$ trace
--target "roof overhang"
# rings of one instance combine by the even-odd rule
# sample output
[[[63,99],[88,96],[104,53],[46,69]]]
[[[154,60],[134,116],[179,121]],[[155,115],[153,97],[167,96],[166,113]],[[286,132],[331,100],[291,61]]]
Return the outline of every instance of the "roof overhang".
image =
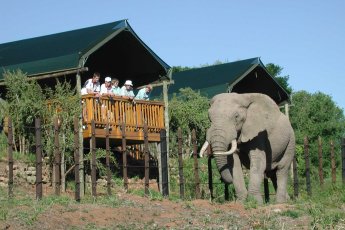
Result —
[[[2,44],[0,44],[0,69],[0,74],[6,70],[13,70],[20,69],[27,74],[29,78],[34,78],[41,77],[46,78],[60,76],[59,73],[64,73],[78,70],[84,67],[88,67],[91,72],[98,72],[115,75],[119,78],[131,78],[135,83],[138,78],[139,82],[145,84],[151,82],[158,81],[162,78],[168,78],[168,70],[171,68],[161,59],[141,40],[128,23],[127,20],[120,21],[92,27],[34,38]],[[0,76],[0,85],[3,80],[2,76]],[[104,71],[103,66],[108,67]]]
[[[260,93],[265,94],[269,96],[279,105],[284,104],[289,102],[289,95],[277,82],[273,77],[269,74],[264,66],[258,63],[254,65],[247,71],[233,82],[229,83],[229,87],[228,92],[245,93]]]

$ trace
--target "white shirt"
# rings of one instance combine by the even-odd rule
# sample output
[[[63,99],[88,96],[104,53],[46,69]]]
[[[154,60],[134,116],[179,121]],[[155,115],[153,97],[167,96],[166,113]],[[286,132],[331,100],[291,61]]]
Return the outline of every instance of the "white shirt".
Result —
[[[122,86],[121,91],[121,96],[134,97],[135,96],[133,90],[129,90],[129,92],[126,88],[126,86]]]
[[[101,87],[100,91],[101,95],[109,93],[112,93],[112,87],[111,84],[109,88],[108,88],[104,85],[106,84],[102,84]]]
[[[87,91],[87,89],[89,89],[93,91],[94,92],[100,92],[100,84],[99,82],[93,83],[92,79],[88,79],[85,83],[82,89],[81,90],[81,95],[85,95],[88,94]]]

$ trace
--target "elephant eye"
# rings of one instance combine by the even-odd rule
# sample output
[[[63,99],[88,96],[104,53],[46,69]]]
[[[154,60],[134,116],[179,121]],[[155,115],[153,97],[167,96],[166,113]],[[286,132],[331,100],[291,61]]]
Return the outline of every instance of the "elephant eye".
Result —
[[[235,120],[238,120],[239,119],[239,115],[240,114],[236,113],[234,115]]]

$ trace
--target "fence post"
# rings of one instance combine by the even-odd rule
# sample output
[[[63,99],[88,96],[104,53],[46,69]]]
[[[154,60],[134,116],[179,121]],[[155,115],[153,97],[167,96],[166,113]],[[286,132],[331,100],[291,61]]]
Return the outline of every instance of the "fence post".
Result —
[[[212,157],[214,156],[211,156],[211,149],[210,144],[207,149],[208,165],[208,183],[211,199],[212,200],[214,199],[213,192],[213,181],[212,164]]]
[[[318,148],[319,164],[319,176],[320,184],[322,187],[324,183],[323,172],[323,164],[322,147],[322,141],[320,135],[318,138]]]
[[[106,132],[106,158],[107,176],[107,193],[109,197],[111,194],[111,178],[110,161],[110,148],[109,133],[110,129],[109,124],[109,119],[107,119]]]
[[[61,157],[60,153],[59,136],[59,129],[58,120],[57,116],[54,120],[54,153],[55,171],[55,181],[54,192],[56,196],[60,195],[60,171]]]
[[[149,157],[148,140],[148,129],[147,122],[145,122],[144,125],[144,145],[145,163],[145,194],[148,195],[149,193],[149,161]]]
[[[184,188],[184,180],[183,169],[182,146],[182,131],[180,127],[178,129],[178,152],[179,170],[179,176],[180,194],[180,198],[183,199],[184,199],[184,193],[185,195]]]
[[[200,181],[199,174],[198,159],[197,146],[196,133],[194,128],[192,131],[192,141],[194,149],[193,154],[194,161],[194,165],[195,183],[196,187],[195,188],[196,198],[199,199],[200,199]]]
[[[165,196],[169,196],[169,189],[168,172],[168,168],[167,149],[166,130],[164,129],[163,128],[160,132],[161,150],[161,158],[162,176],[162,195]]]
[[[345,138],[342,138],[342,182],[344,186],[345,184]]]
[[[269,192],[269,187],[268,178],[265,177],[264,180],[264,189],[265,203],[268,203],[270,199],[269,196],[270,195]]]
[[[305,170],[306,176],[306,182],[307,192],[310,197],[312,194],[311,188],[310,173],[310,168],[309,151],[309,146],[308,137],[305,137],[304,140],[304,148],[305,158],[306,172]]]
[[[36,199],[38,199],[38,200],[42,198],[42,163],[41,136],[41,122],[40,118],[35,118],[35,128],[36,156]]]
[[[78,202],[80,202],[80,187],[79,168],[79,119],[80,118],[76,117],[74,119],[74,147],[75,145],[74,152],[74,162],[75,166],[74,170],[75,180],[75,200]]]
[[[8,121],[8,164],[9,168],[8,183],[8,195],[11,199],[13,196],[13,133],[12,124],[12,120],[9,116]]]
[[[331,163],[332,179],[332,183],[335,184],[336,182],[336,167],[334,153],[334,145],[333,140],[330,141],[331,149]]]
[[[125,123],[124,121],[122,124],[121,130],[122,132],[122,147],[123,165],[123,173],[124,183],[124,187],[127,192],[128,188],[128,182],[127,165],[127,157],[126,140]]]
[[[293,159],[293,172],[294,188],[294,199],[296,199],[298,197],[299,193],[299,189],[298,176],[298,172],[297,165],[296,154]]]
[[[92,137],[91,135],[92,150],[91,169],[91,174],[92,192],[92,196],[95,197],[97,196],[97,192],[96,189],[97,185],[96,176],[96,145],[95,128],[95,122],[93,119],[91,122],[91,127]]]

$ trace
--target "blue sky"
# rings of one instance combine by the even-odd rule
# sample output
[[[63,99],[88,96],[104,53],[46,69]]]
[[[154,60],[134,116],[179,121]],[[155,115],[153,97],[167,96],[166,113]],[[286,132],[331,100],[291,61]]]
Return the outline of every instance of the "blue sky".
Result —
[[[204,0],[160,0],[150,1],[136,0],[118,1],[104,0],[100,1],[80,0],[70,1],[34,0],[28,1],[14,0],[8,1],[2,0],[1,5],[0,36],[0,43],[13,41],[102,24],[123,19],[128,19],[130,24],[136,32],[149,47],[167,63],[171,66],[183,66],[198,67],[204,64],[212,64],[216,61],[233,61],[255,57],[260,57],[264,64],[273,63],[284,68],[282,74],[290,76],[289,82],[294,91],[305,90],[312,93],[318,90],[331,96],[338,106],[345,109],[345,72],[342,68],[345,64],[345,0],[326,1],[322,0],[285,0],[243,0],[239,1],[223,0],[208,1]]]

